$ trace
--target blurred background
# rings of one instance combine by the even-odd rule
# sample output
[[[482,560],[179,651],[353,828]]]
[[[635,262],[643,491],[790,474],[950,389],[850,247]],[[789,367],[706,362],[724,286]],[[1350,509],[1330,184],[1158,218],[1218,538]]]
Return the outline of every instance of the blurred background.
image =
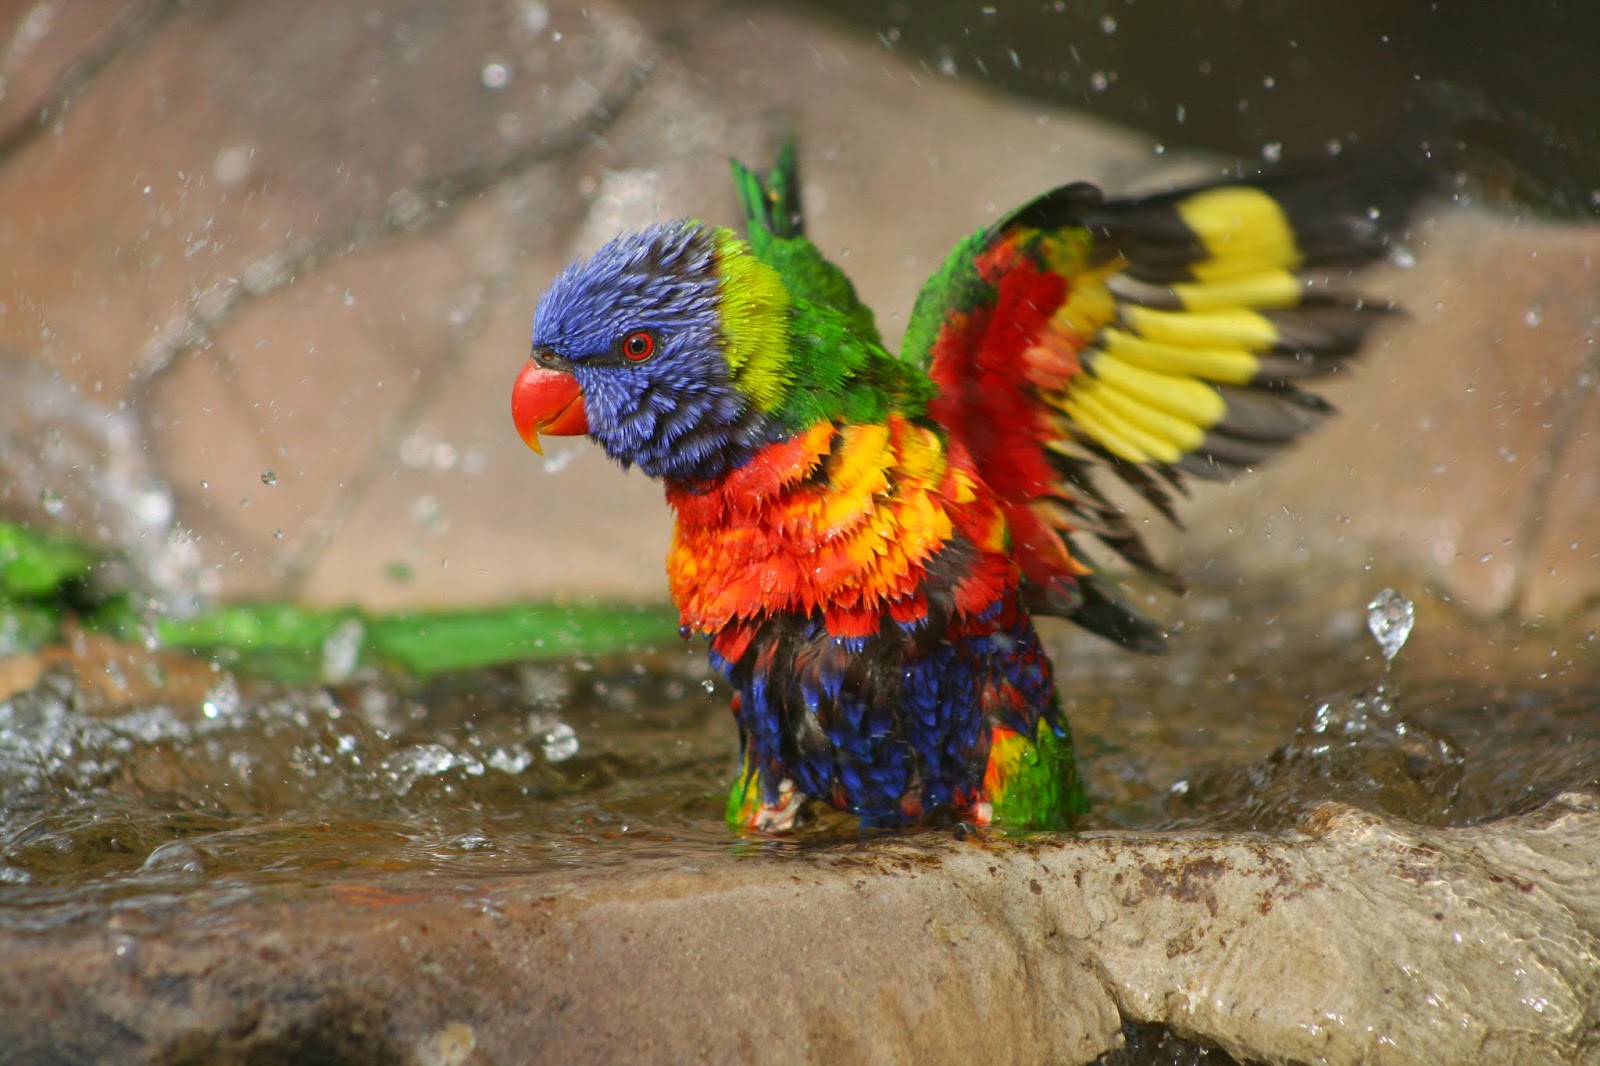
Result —
[[[668,519],[655,486],[616,471],[582,441],[558,441],[542,461],[518,443],[507,419],[508,384],[526,354],[529,312],[556,269],[624,227],[674,215],[734,220],[725,159],[763,160],[790,129],[799,131],[814,235],[852,273],[894,337],[917,286],[956,239],[1042,189],[1081,178],[1124,192],[1243,166],[1420,146],[1460,179],[1414,231],[1411,265],[1372,280],[1411,312],[1360,371],[1331,389],[1349,415],[1262,478],[1195,499],[1187,539],[1168,548],[1218,572],[1391,564],[1421,571],[1475,610],[1565,614],[1595,602],[1596,546],[1586,516],[1597,500],[1594,236],[1587,222],[1599,190],[1592,80],[1600,17],[1590,5],[1297,4],[1236,0],[1195,12],[1121,0],[1009,3],[401,1],[367,4],[43,0],[0,9],[0,511],[65,527],[125,553],[155,604],[180,611],[209,596],[274,596],[384,608],[583,596],[660,599]]]
[[[1583,3],[1443,4],[1426,0],[1342,4],[1233,0],[1179,13],[1161,5],[1122,0],[984,4],[814,0],[803,5],[875,34],[887,45],[949,74],[980,80],[1021,96],[1067,107],[1148,132],[1161,142],[1247,158],[1303,158],[1347,145],[1427,140],[1481,176],[1491,175],[1556,214],[1589,215],[1600,202],[1600,133],[1592,119],[1597,98],[1588,74],[1600,56],[1600,9]]]

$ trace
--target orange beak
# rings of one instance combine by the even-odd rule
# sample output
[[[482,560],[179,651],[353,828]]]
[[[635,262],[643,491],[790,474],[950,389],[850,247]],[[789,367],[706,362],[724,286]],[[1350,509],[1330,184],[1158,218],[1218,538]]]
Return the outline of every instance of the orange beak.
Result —
[[[576,380],[568,373],[547,369],[530,359],[517,376],[513,387],[511,404],[513,421],[520,436],[533,450],[542,454],[539,436],[541,432],[551,435],[583,435],[588,429],[584,400]]]

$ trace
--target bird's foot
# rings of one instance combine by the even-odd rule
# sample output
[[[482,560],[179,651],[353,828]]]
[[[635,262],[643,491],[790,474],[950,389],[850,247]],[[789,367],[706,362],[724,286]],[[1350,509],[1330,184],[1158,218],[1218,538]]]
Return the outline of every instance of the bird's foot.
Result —
[[[750,810],[747,825],[753,830],[764,833],[786,833],[795,828],[806,798],[791,780],[785,779],[780,783],[778,801],[772,804],[762,803]]]

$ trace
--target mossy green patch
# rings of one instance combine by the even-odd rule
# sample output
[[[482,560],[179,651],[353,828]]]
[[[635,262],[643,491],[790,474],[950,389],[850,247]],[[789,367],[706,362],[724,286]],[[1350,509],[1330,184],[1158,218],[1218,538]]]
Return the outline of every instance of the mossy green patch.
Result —
[[[98,587],[93,579],[105,554],[79,541],[12,523],[0,523],[0,653],[28,651],[60,639],[62,622],[71,617],[83,625],[130,640],[152,635],[163,645],[223,659],[249,672],[285,679],[313,679],[363,665],[378,665],[426,676],[523,660],[606,654],[666,645],[678,637],[678,616],[669,606],[582,602],[538,602],[489,607],[382,614],[351,608],[313,609],[290,603],[225,604],[191,618],[140,618],[122,590]]]
[[[678,615],[667,606],[600,603],[543,603],[488,608],[375,614],[349,608],[317,610],[286,604],[233,604],[188,620],[157,620],[155,630],[163,644],[227,658],[246,670],[282,678],[317,677],[355,665],[383,665],[423,677],[519,661],[605,654],[662,646],[678,638]]]

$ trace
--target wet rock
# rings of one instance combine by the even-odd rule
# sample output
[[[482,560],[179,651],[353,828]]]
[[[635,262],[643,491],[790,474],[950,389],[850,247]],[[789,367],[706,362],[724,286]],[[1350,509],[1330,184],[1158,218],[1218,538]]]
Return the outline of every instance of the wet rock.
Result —
[[[156,30],[171,7],[156,0],[86,0],[68,5],[44,0],[31,4],[12,4],[0,17],[0,41],[7,43],[0,61],[0,152],[13,152],[60,121],[78,95],[104,65],[141,36]]]
[[[136,403],[163,471],[178,491],[181,521],[197,529],[227,591],[275,592],[310,566],[366,490],[401,467],[397,446],[421,424],[441,381],[454,378],[461,346],[476,335],[490,284],[574,208],[566,161],[635,91],[653,47],[632,22],[604,5],[509,4],[462,13],[427,2],[335,11],[316,4],[258,5],[218,2],[172,11],[99,65],[65,121],[20,145],[0,170],[0,245],[28,252],[7,257],[0,344],[41,363],[109,408]],[[462,227],[452,207],[481,198],[495,208],[485,231],[483,211]],[[256,478],[267,468],[283,474],[276,493],[263,493]],[[370,586],[382,580],[375,565],[354,575]]]
[[[1588,1062],[1600,1046],[1593,1008],[1600,965],[1600,815],[1594,795],[1567,793],[1526,816],[1472,829],[1428,829],[1329,803],[1313,809],[1291,837],[1226,840],[1190,834],[1091,834],[1055,841],[957,843],[941,835],[822,852],[754,854],[681,870],[641,863],[624,874],[494,880],[452,886],[401,876],[253,898],[218,918],[206,888],[132,909],[111,923],[75,921],[44,935],[11,928],[1,934],[0,1037],[23,1058],[48,1051],[74,1060],[295,1061],[334,1047],[342,1061],[462,1062],[470,1049],[492,1061],[519,1061],[532,1047],[560,1061],[951,1059],[1089,1061],[1118,1044],[1123,1020],[1162,1024],[1247,1060],[1353,1063]]]

